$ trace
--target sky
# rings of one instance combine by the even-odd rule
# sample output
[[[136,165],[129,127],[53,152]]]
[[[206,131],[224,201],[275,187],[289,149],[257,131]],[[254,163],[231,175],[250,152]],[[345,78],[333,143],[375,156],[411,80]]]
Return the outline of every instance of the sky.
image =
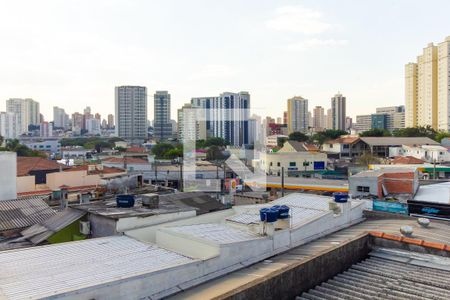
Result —
[[[89,106],[104,117],[114,111],[114,87],[121,85],[145,85],[148,90],[149,119],[153,118],[153,93],[157,90],[168,90],[172,100],[172,117],[176,120],[176,109],[189,102],[191,97],[217,96],[222,92],[248,91],[251,95],[251,106],[255,113],[264,116],[281,117],[289,97],[300,96],[309,100],[309,108],[319,105],[329,108],[331,97],[339,91],[347,98],[348,115],[366,114],[374,112],[376,107],[404,104],[404,64],[414,60],[429,42],[441,43],[450,33],[450,1],[374,0],[305,1],[227,0],[160,0],[145,1],[129,0],[68,0],[10,1],[0,0],[0,111],[5,110],[5,101],[9,98],[32,98],[39,101],[46,120],[52,121],[52,106],[63,107],[70,114]]]

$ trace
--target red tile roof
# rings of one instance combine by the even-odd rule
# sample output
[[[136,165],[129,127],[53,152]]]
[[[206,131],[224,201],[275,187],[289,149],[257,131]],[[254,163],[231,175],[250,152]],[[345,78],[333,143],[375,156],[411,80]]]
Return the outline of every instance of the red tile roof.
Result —
[[[140,158],[128,157],[127,156],[126,161],[129,164],[148,164],[150,163],[146,160]],[[103,162],[110,163],[123,164],[124,162],[124,158],[112,157],[111,157],[104,159]]]
[[[17,159],[17,176],[28,176],[31,171],[52,170],[66,169],[68,167],[55,161],[54,161],[39,157],[22,157],[18,156]]]
[[[121,173],[125,172],[125,170],[120,168],[103,166],[103,169],[101,170],[97,169],[89,171],[89,165],[82,165],[80,166],[75,166],[69,169],[65,170],[66,172],[75,171],[88,171],[89,174],[108,174]]]
[[[126,149],[126,152],[143,153],[148,152],[146,148],[140,147],[130,147]]]
[[[423,164],[424,162],[423,160],[415,158],[416,157],[410,156],[401,157],[403,156],[398,156],[394,158],[392,162],[394,164]]]
[[[346,137],[340,137],[334,140],[331,140],[326,143],[330,144],[352,144],[360,140],[360,138],[358,137],[344,136]]]

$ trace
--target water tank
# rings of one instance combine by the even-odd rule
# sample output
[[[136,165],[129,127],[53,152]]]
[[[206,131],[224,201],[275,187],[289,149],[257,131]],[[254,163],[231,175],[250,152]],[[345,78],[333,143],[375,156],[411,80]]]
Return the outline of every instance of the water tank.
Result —
[[[338,203],[346,203],[348,200],[348,193],[340,192],[338,192],[333,194],[334,198],[334,201]]]
[[[270,222],[268,223],[276,222],[278,218],[279,210],[272,208],[264,208],[260,209],[260,220],[263,221]]]
[[[281,205],[279,208],[279,212],[278,217],[280,219],[285,219],[289,218],[289,207],[285,205]]]
[[[133,195],[124,194],[120,195],[117,195],[116,198],[117,207],[126,208],[130,208],[134,206],[135,202],[135,196]]]

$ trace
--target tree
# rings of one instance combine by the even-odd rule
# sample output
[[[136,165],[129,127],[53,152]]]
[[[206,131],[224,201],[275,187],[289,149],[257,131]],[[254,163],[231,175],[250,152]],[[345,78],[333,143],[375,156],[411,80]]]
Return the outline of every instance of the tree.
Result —
[[[277,139],[277,146],[279,147],[283,147],[285,142],[287,141],[287,138],[281,137]]]
[[[429,125],[425,127],[409,127],[401,129],[395,130],[393,134],[397,137],[428,137],[432,139],[435,139],[437,133],[438,132],[431,127]]]
[[[0,147],[2,145],[4,140],[3,136],[0,135]]]
[[[210,147],[209,147],[207,151],[207,160],[211,161],[216,160],[220,160],[224,159],[224,155],[219,147],[215,145],[214,145]]]
[[[209,139],[208,137],[204,143],[204,147],[217,146],[221,146],[221,147],[229,145],[230,143],[226,140],[222,138],[218,137],[210,137]]]
[[[327,129],[327,130],[314,134],[311,138],[311,142],[317,143],[321,145],[326,142],[326,141],[335,139],[341,136],[342,135],[344,135],[349,134],[345,131],[341,130]]]
[[[153,146],[151,150],[152,152],[156,157],[157,158],[165,158],[165,154],[170,150],[174,149],[175,148],[172,144],[164,143],[159,143],[154,146]]]
[[[180,148],[174,148],[165,152],[164,157],[165,158],[169,159],[173,159],[184,156],[183,155],[183,150]]]
[[[365,152],[357,159],[357,163],[361,165],[367,166],[371,164],[378,163],[381,161],[379,157],[375,156],[369,152]]]
[[[385,129],[374,128],[363,132],[358,135],[361,137],[381,137],[392,136],[392,135],[389,131]]]
[[[304,142],[308,140],[308,136],[300,132],[292,132],[291,134],[290,132],[288,139],[291,140],[300,142]]]
[[[440,143],[441,143],[442,139],[447,138],[449,138],[450,137],[450,133],[443,131],[438,132],[435,136],[435,140]]]
[[[20,144],[18,140],[16,139],[11,139],[13,140],[8,140],[6,143],[6,147],[0,149],[0,151],[9,151],[16,152],[17,156],[34,157],[46,157],[45,153],[33,150],[24,145]]]

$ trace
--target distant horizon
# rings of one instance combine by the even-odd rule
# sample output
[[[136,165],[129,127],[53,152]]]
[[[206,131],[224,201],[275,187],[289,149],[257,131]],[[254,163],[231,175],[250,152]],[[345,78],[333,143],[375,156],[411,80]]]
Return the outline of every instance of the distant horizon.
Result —
[[[449,2],[440,0],[432,1],[433,5],[424,6],[422,1],[382,1],[366,2],[346,0],[337,3],[329,0],[315,1],[241,1],[234,0],[225,2],[193,1],[94,1],[61,2],[53,0],[6,2],[0,12],[0,36],[4,45],[0,50],[0,111],[5,111],[5,101],[10,98],[31,98],[39,102],[41,111],[46,121],[53,120],[53,106],[58,106],[70,114],[89,106],[104,117],[114,113],[114,87],[124,85],[140,85],[148,88],[148,117],[153,115],[153,93],[158,90],[166,90],[172,95],[171,118],[176,120],[176,111],[193,97],[216,96],[225,91],[235,92],[248,91],[251,96],[251,107],[260,116],[282,117],[288,97],[299,96],[309,100],[309,111],[319,105],[329,110],[331,97],[339,91],[347,98],[347,114],[355,120],[355,116],[375,113],[375,107],[404,105],[404,65],[414,61],[428,43],[440,43],[450,34],[448,20]]]

